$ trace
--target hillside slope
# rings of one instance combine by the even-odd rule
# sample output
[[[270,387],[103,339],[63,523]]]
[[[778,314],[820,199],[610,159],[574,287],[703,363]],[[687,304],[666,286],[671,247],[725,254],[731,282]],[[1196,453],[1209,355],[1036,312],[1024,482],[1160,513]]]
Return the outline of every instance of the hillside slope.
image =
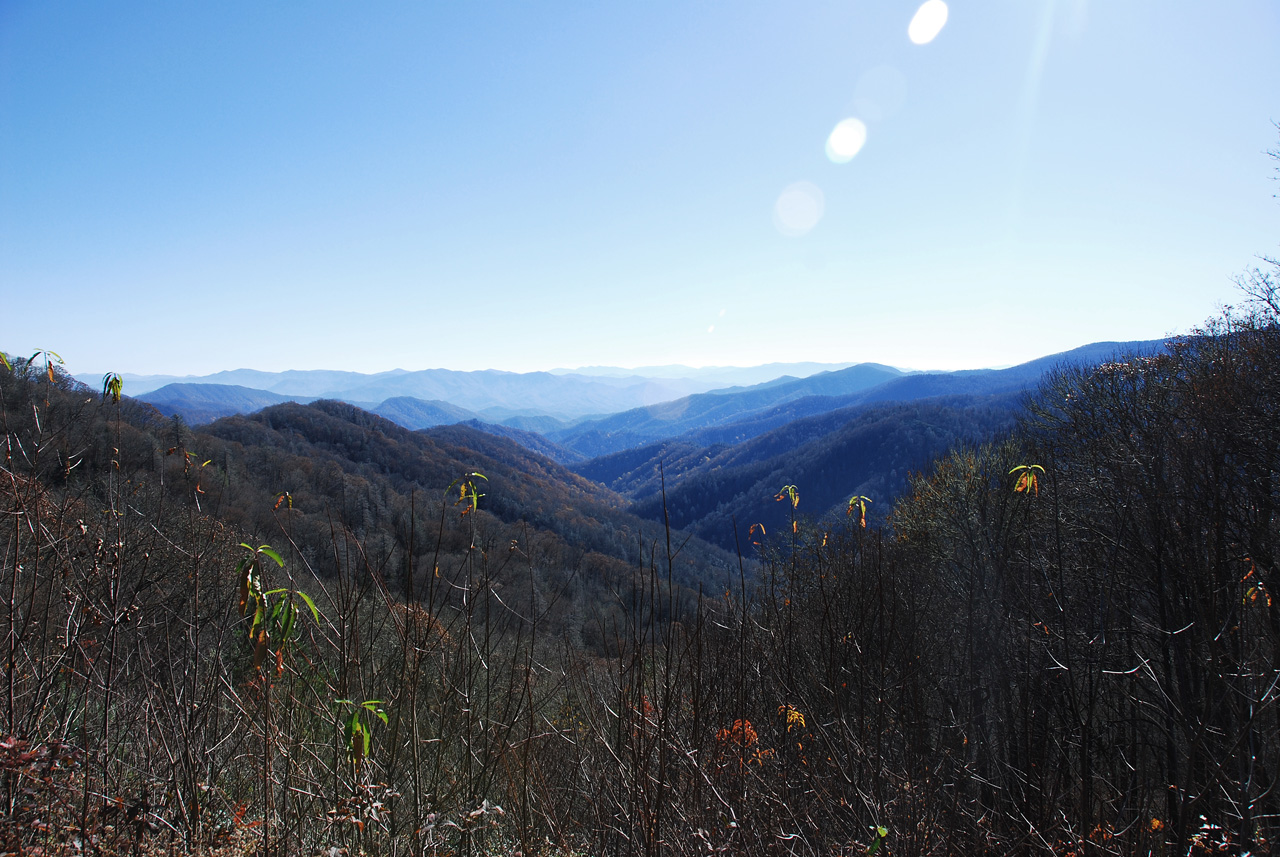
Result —
[[[1022,405],[1020,393],[981,397],[956,396],[914,402],[855,406],[795,421],[738,444],[705,446],[688,441],[689,436],[586,461],[574,469],[632,497],[636,514],[656,520],[663,520],[662,483],[666,490],[666,511],[672,524],[728,549],[734,549],[734,519],[742,529],[761,522],[769,532],[789,522],[789,511],[773,499],[783,485],[794,484],[800,488],[802,515],[818,517],[842,509],[852,495],[871,496],[873,517],[880,518],[906,486],[909,474],[923,469],[936,456],[956,444],[976,441],[1012,428]]]
[[[657,534],[657,526],[626,511],[627,501],[615,493],[510,440],[467,426],[440,427],[424,432],[409,431],[381,417],[345,403],[323,400],[308,405],[282,404],[247,417],[232,417],[210,424],[202,435],[234,446],[213,446],[200,454],[242,462],[249,473],[275,475],[274,479],[255,478],[259,485],[269,482],[275,491],[289,491],[297,509],[317,515],[340,496],[343,519],[358,532],[381,533],[392,523],[392,508],[403,508],[410,492],[421,492],[424,498],[437,497],[460,476],[475,472],[483,473],[481,511],[503,525],[494,528],[506,540],[551,535],[561,544],[559,563],[571,566],[592,552],[622,563],[640,563],[639,545]],[[700,576],[729,567],[732,557],[695,539],[680,560],[675,579],[695,585]],[[362,500],[336,488],[338,472],[361,480],[356,485]],[[522,528],[531,528],[533,536],[521,535]]]

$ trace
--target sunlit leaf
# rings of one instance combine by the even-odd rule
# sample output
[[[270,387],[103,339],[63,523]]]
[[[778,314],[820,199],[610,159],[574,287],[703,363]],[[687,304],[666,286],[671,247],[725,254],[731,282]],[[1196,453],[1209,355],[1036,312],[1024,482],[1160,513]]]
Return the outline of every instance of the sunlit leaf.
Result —
[[[786,500],[790,501],[793,509],[798,507],[799,497],[798,488],[794,484],[784,485],[775,497],[775,500],[781,502]]]
[[[871,499],[862,495],[856,495],[850,499],[847,510],[847,516],[851,517],[856,507],[860,511],[859,520],[861,527],[865,529],[866,525],[866,521],[867,505],[871,503]]]
[[[296,593],[308,606],[313,616],[314,620],[318,626],[320,622],[320,614],[313,600],[305,593],[300,590]]]
[[[877,853],[881,846],[887,838],[888,830],[885,826],[877,826],[874,830],[874,837],[872,843],[867,847],[866,854],[871,855]]]
[[[368,710],[381,720],[385,724],[389,724],[389,719],[385,711],[381,708],[382,700],[368,700],[361,705]]]
[[[1036,474],[1046,472],[1042,466],[1036,464],[1016,466],[1009,471],[1010,475],[1017,473],[1019,476],[1015,483],[1014,491],[1018,493],[1033,493],[1038,497],[1038,478]]]
[[[117,373],[107,373],[103,379],[103,398],[111,397],[113,403],[118,404],[121,398],[123,383],[121,376]]]

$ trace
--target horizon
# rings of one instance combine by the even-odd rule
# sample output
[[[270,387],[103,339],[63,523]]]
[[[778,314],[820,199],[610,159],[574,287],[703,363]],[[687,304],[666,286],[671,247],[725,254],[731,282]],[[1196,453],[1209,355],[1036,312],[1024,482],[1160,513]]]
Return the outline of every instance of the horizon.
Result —
[[[245,3],[209,8],[6,3],[0,14],[0,273],[8,303],[1,347],[23,355],[48,347],[74,366],[141,375],[204,376],[236,362],[270,372],[329,364],[371,375],[387,365],[526,372],[577,366],[728,368],[806,362],[939,367],[935,371],[1011,366],[1093,342],[1155,340],[1190,330],[1239,297],[1232,279],[1275,251],[1280,219],[1271,152],[1280,144],[1280,8],[1258,0],[1223,7],[1063,0],[945,6],[928,28],[920,4],[765,4],[530,10],[514,5],[265,8]]]
[[[593,377],[634,378],[647,381],[697,380],[696,374],[706,375],[743,373],[778,366],[781,374],[768,376],[764,381],[737,381],[724,388],[714,387],[709,389],[728,389],[738,385],[753,386],[787,377],[803,378],[860,366],[885,367],[906,375],[919,374],[946,374],[969,371],[998,371],[1096,346],[1111,345],[1140,345],[1160,341],[1156,340],[1108,340],[1085,343],[1063,351],[1042,354],[1012,364],[965,367],[954,369],[898,366],[877,361],[823,363],[814,361],[772,362],[753,365],[696,367],[679,364],[629,367],[599,365],[520,372],[493,367],[480,370],[457,370],[440,367],[413,369],[397,368],[367,372],[345,369],[325,368],[291,369],[274,371],[242,366],[203,374],[140,373],[126,372],[119,373],[127,383],[130,378],[148,380],[144,391],[124,394],[140,397],[170,384],[201,383],[257,389],[238,383],[223,384],[209,379],[221,375],[249,372],[276,375],[330,372],[355,374],[371,377],[428,372],[493,372],[518,375],[532,374],[567,375],[589,379]],[[82,383],[88,384],[107,374],[95,371],[75,371],[64,363],[62,367],[69,375]],[[645,374],[645,370],[672,370],[672,374]],[[790,373],[799,367],[815,367],[796,376]],[[616,370],[627,375],[605,374],[602,370]],[[692,374],[680,374],[679,370],[689,370]]]

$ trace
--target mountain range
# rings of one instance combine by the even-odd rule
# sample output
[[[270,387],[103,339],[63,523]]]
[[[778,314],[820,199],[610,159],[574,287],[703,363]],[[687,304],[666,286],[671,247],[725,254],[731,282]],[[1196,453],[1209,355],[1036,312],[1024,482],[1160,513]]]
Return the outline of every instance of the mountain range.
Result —
[[[953,395],[989,395],[1030,388],[1052,365],[1096,363],[1114,354],[1150,351],[1161,346],[1160,341],[1095,343],[1009,368],[918,373],[876,363],[846,364],[792,363],[743,368],[663,366],[634,370],[606,367],[526,373],[491,370],[467,372],[440,369],[369,374],[332,370],[270,372],[242,369],[195,377],[125,375],[125,390],[169,415],[178,414],[194,425],[288,401],[303,403],[323,398],[352,403],[412,430],[465,422],[514,438],[509,430],[541,434],[540,450],[565,464],[696,432],[699,443],[737,443],[798,419],[855,405]],[[715,383],[737,379],[752,383],[716,387]],[[80,379],[92,385],[96,375]]]
[[[207,391],[182,393],[187,386],[233,386],[274,394],[283,400],[308,401],[323,398],[340,400],[372,409],[389,399],[406,398],[445,402],[472,412],[471,417],[497,422],[521,416],[550,417],[566,422],[654,404],[735,384],[753,384],[792,372],[806,374],[848,365],[806,363],[740,368],[693,369],[688,367],[654,367],[651,374],[599,366],[580,373],[563,371],[518,373],[494,370],[468,372],[442,369],[398,370],[369,374],[338,370],[293,370],[276,373],[240,368],[202,376],[122,375],[128,393],[154,403],[194,398],[202,409],[216,405]],[[86,374],[78,379],[92,386],[101,376]],[[237,402],[229,413],[247,411]]]
[[[193,381],[173,382],[136,396],[167,415],[180,414],[192,425],[214,422],[211,431],[222,433],[220,418],[315,401],[328,413],[367,413],[402,428],[475,449],[523,448],[541,472],[563,467],[608,490],[640,518],[672,525],[727,550],[741,548],[741,527],[758,523],[770,531],[785,524],[789,511],[771,500],[783,484],[802,486],[803,515],[832,517],[855,495],[872,498],[871,519],[879,518],[906,487],[911,474],[950,447],[1012,429],[1025,397],[1053,368],[1094,365],[1119,355],[1149,353],[1164,347],[1161,341],[1096,343],[1008,368],[918,373],[876,363],[848,365],[792,364],[736,369],[688,370],[697,378],[669,377],[689,367],[654,367],[648,370],[668,377],[625,374],[628,370],[594,367],[577,372],[530,373],[425,371],[370,374],[325,371],[266,373],[240,369]],[[694,392],[593,417],[579,411],[705,385],[712,379],[756,379],[786,369],[810,375],[780,374],[763,381]]]

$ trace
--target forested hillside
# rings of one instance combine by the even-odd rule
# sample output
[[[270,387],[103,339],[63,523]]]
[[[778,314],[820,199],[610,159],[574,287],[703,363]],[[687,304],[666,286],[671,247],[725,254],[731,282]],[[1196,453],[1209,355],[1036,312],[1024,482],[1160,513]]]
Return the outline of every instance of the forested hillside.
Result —
[[[850,407],[791,422],[741,443],[702,446],[697,433],[672,441],[599,458],[574,466],[577,471],[609,486],[633,499],[635,513],[656,520],[667,520],[727,549],[735,549],[735,523],[760,524],[770,532],[791,521],[789,510],[772,498],[780,484],[804,484],[807,515],[819,518],[843,511],[852,495],[872,498],[872,520],[882,521],[892,501],[906,488],[909,476],[957,443],[977,441],[1012,429],[1022,406],[1022,394],[984,397],[962,396],[887,405]],[[665,480],[666,497],[659,492]]]
[[[675,442],[584,464],[583,473],[634,494],[675,526],[703,495],[725,499],[721,517],[736,516],[744,560],[628,512],[622,496],[498,436],[459,426],[414,433],[345,403],[283,404],[194,431],[148,406],[70,382],[51,353],[0,365],[4,452],[0,483],[0,624],[5,634],[0,740],[0,844],[20,853],[408,854],[1148,854],[1267,853],[1280,833],[1280,578],[1280,311],[1271,274],[1256,275],[1250,312],[1216,319],[1161,353],[1055,372],[1016,413],[1003,398],[879,405],[717,449]],[[954,445],[907,485],[882,526],[847,494],[875,496],[867,475],[945,441]],[[665,498],[648,471],[657,455],[672,463]],[[766,534],[751,526],[766,508],[780,515]]]

